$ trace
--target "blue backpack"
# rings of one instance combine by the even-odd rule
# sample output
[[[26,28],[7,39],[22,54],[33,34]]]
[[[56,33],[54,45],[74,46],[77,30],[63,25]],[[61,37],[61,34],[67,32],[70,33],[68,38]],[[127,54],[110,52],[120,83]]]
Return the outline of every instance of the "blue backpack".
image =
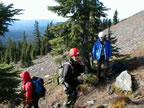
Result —
[[[39,98],[40,98],[45,96],[46,90],[44,86],[44,82],[42,78],[38,77],[33,77],[31,81],[33,84],[33,94],[35,98],[35,96]]]

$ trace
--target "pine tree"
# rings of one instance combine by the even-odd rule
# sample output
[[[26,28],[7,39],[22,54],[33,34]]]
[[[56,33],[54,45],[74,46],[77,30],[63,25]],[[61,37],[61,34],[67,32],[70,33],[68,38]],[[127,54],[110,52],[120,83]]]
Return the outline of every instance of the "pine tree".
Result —
[[[55,45],[56,41],[59,41],[59,45],[56,46],[52,46],[52,47],[56,54],[56,50],[58,50],[57,53],[65,52],[65,50],[69,50],[71,47],[75,47],[79,48],[85,64],[88,70],[92,69],[91,68],[90,61],[90,57],[91,47],[92,47],[90,42],[93,37],[91,36],[90,35],[90,29],[93,29],[94,25],[93,27],[90,25],[97,24],[98,26],[100,18],[101,17],[107,15],[103,12],[107,10],[103,5],[102,3],[97,0],[76,0],[78,1],[72,0],[64,0],[66,1],[60,0],[59,1],[55,0],[60,4],[57,6],[52,6],[48,9],[56,13],[61,16],[70,18],[69,19],[69,20],[64,23],[57,26],[56,26],[54,31],[57,38],[52,41],[51,40],[51,45],[52,43]],[[94,19],[99,19],[95,21],[94,20]],[[97,33],[100,31],[96,31]],[[55,40],[55,42],[53,41]],[[60,48],[61,47],[63,48]],[[58,49],[55,49],[56,48]]]
[[[33,64],[32,60],[31,55],[32,46],[31,43],[29,43],[26,50],[26,67],[27,67]]]
[[[115,36],[113,34],[110,29],[111,25],[112,25],[111,20],[109,20],[108,31],[108,40],[110,40],[112,47],[112,56],[119,57],[123,56],[123,55],[119,53],[120,48],[117,47],[115,43],[117,42],[117,40]]]
[[[17,54],[16,58],[17,56],[17,61],[20,61],[21,53],[22,48],[22,44],[21,41],[18,41],[17,45],[16,46],[17,52],[16,56]]]
[[[33,31],[34,37],[33,49],[36,55],[36,56],[40,55],[41,41],[41,37],[39,29],[39,24],[36,20],[34,26],[34,33]]]
[[[25,67],[27,65],[26,62],[26,54],[27,44],[26,35],[24,31],[23,35],[22,44],[21,57],[20,61],[21,67]]]
[[[118,11],[116,10],[115,10],[113,18],[113,25],[114,25],[118,23],[119,23],[118,15]]]
[[[22,100],[21,95],[20,89],[18,89],[19,83],[20,83],[19,76],[20,70],[14,70],[14,67],[12,65],[4,64],[0,64],[0,103],[2,103],[10,106],[10,108],[15,108],[16,105],[19,105]]]
[[[8,47],[10,47],[9,50],[10,48],[9,52],[10,62],[14,62],[16,57],[15,58],[16,54],[16,43],[15,42],[11,42],[11,45]]]
[[[13,54],[13,62],[16,64],[18,60],[18,56],[17,58],[18,54],[17,52],[18,52],[16,45],[16,42],[14,42],[12,47],[13,49],[14,54],[13,52],[14,56]]]
[[[1,63],[5,60],[3,59],[4,57],[4,47],[0,39],[0,63]]]
[[[19,9],[14,9],[13,4],[11,4],[7,6],[5,4],[1,3],[0,4],[0,36],[6,34],[4,33],[8,31],[8,26],[12,24],[11,23],[17,20],[18,19],[12,18],[16,15],[20,15],[22,13],[19,13],[23,10]]]
[[[10,64],[11,59],[10,55],[11,57],[11,51],[10,53],[11,49],[10,51],[12,45],[12,41],[11,38],[8,38],[8,40],[5,54],[5,63]]]
[[[54,35],[50,30],[50,29],[53,25],[53,22],[50,22],[47,26],[46,31],[45,29],[44,37],[42,39],[43,42],[42,43],[43,47],[42,50],[45,55],[47,53],[50,52],[51,48],[49,41],[50,40],[52,40],[55,36]]]
[[[22,47],[25,42],[27,45],[26,34],[27,33],[23,32],[22,45]]]
[[[46,37],[43,37],[41,43],[40,55],[45,55],[46,54],[45,51],[45,43]]]
[[[32,59],[32,60],[36,59],[36,56],[33,44],[32,47],[30,55]]]

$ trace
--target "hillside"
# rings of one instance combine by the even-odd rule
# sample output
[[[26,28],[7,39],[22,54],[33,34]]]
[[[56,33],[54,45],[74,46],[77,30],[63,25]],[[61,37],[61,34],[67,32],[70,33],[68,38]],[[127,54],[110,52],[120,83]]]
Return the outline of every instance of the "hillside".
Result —
[[[115,25],[111,27],[111,30],[114,36],[116,36],[117,40],[117,43],[116,43],[119,48],[121,48],[121,53],[129,53],[134,50],[139,49],[140,49],[144,48],[144,11],[142,11],[126,19]],[[107,30],[104,31],[107,33]]]
[[[138,104],[130,104],[125,107],[126,108],[144,108],[144,94],[143,92],[144,86],[141,85],[141,82],[143,82],[144,76],[144,37],[144,21],[143,23],[144,17],[144,11],[141,11],[141,12],[122,21],[118,24],[111,27],[111,31],[112,31],[114,36],[116,36],[118,40],[116,44],[120,49],[121,47],[121,53],[126,54],[130,54],[131,58],[126,62],[129,68],[129,70],[132,74],[136,81],[138,85],[138,87],[135,92],[131,95],[125,94],[123,96],[127,96],[133,101],[138,102]],[[64,93],[63,87],[61,85],[57,86],[56,86],[55,82],[52,78],[51,80],[51,75],[57,71],[58,65],[54,63],[54,59],[57,57],[53,57],[48,54],[48,55],[41,57],[40,57],[34,61],[34,65],[28,68],[25,69],[29,71],[30,71],[32,75],[35,75],[43,77],[45,81],[45,86],[47,89],[47,93],[45,98],[44,99],[40,99],[39,106],[40,104],[40,108],[59,108],[56,106],[60,105],[62,106],[64,101],[66,97]],[[109,80],[108,80],[104,83],[98,83],[94,86],[89,87],[87,90],[83,91],[83,95],[79,97],[77,101],[76,106],[82,106],[80,107],[74,107],[77,108],[98,108],[96,107],[102,104],[108,104],[112,102],[116,97],[121,96],[119,93],[114,93],[110,95],[109,95],[107,91],[107,87],[115,81],[115,77],[111,76]],[[90,102],[94,102],[91,105]],[[98,107],[101,108],[105,108],[103,107]],[[107,32],[107,30],[104,31]]]

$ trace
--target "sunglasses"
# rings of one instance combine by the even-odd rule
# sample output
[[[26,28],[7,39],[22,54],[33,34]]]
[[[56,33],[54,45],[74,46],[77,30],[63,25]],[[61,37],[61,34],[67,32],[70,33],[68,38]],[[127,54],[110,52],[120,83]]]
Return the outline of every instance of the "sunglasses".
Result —
[[[75,57],[79,57],[81,55],[75,55]]]

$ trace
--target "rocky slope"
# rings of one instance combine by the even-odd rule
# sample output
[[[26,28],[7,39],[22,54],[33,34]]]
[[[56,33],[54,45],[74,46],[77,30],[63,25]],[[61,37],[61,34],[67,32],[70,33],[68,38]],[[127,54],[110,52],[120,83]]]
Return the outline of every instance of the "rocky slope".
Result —
[[[42,57],[34,61],[35,65],[30,67],[25,70],[28,70],[31,74],[33,77],[34,75],[43,77],[45,81],[45,87],[47,88],[47,92],[45,98],[40,99],[39,106],[40,104],[40,108],[59,108],[56,106],[60,105],[62,106],[64,101],[66,97],[64,93],[63,86],[61,85],[55,86],[57,85],[53,84],[54,82],[50,77],[56,70],[58,66],[58,65],[54,63],[54,57],[50,56],[51,55],[47,55]],[[74,107],[77,108],[95,108],[100,105],[102,104],[106,105],[112,102],[116,97],[121,96],[119,93],[114,93],[111,95],[109,95],[107,91],[107,87],[115,81],[115,78],[110,77],[112,78],[104,83],[98,83],[94,86],[87,88],[87,90],[83,91],[83,95],[79,97],[77,101],[76,106],[82,106],[80,107]],[[140,83],[143,82],[144,76],[144,58],[142,59],[135,59],[132,63],[133,67],[136,63],[138,64],[139,62],[139,65],[135,65],[137,66],[132,70],[131,71],[133,74],[139,85],[139,88],[131,95],[123,95],[123,96],[127,96],[133,101],[138,101],[139,103],[139,105],[127,105],[127,107],[125,108],[144,108],[144,102],[141,100],[144,100],[144,94],[143,92],[144,86],[141,86]],[[141,56],[143,55],[138,55]],[[62,108],[64,108],[63,106]],[[85,107],[82,107],[83,106]]]
[[[142,11],[126,19],[115,25],[111,27],[111,30],[113,34],[117,39],[117,43],[116,43],[119,48],[121,48],[121,52],[124,53],[131,53],[129,52],[135,49],[139,49],[144,48],[144,11]],[[107,33],[107,30],[105,30],[105,33]]]

